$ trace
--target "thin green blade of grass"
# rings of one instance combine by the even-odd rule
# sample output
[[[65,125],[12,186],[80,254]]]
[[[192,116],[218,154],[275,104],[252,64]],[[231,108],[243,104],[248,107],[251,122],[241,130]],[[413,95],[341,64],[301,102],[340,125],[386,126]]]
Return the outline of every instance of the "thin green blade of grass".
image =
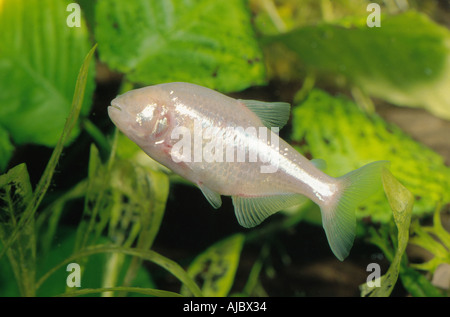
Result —
[[[105,201],[105,196],[109,186],[110,173],[105,168],[102,164],[97,147],[93,144],[91,144],[89,161],[88,166],[88,170],[87,189],[85,197],[83,218],[78,227],[77,237],[74,250],[76,251],[80,250],[91,244],[92,246],[99,237],[107,224],[110,216],[109,213],[101,212],[108,209],[104,207]]]
[[[70,189],[65,192],[40,211],[38,216],[36,218],[37,235],[39,236],[39,245],[38,247],[43,255],[48,254],[51,249],[53,239],[56,233],[65,207],[68,202],[73,200],[80,199],[86,195],[87,189],[87,180],[82,180]]]
[[[70,113],[67,119],[62,133],[57,145],[56,146],[53,151],[49,161],[39,182],[32,198],[15,229],[1,251],[0,252],[0,260],[15,240],[19,232],[34,215],[47,191],[54,173],[58,161],[64,147],[78,119],[83,101],[86,84],[89,65],[97,46],[96,44],[87,55],[82,65],[78,75],[71,107]]]
[[[152,250],[138,250],[131,248],[126,248],[113,246],[97,245],[99,246],[89,247],[81,251],[74,254],[54,267],[41,277],[36,284],[36,288],[38,288],[44,283],[47,278],[57,271],[61,267],[78,259],[95,254],[104,253],[120,253],[138,257],[140,258],[154,263],[165,269],[173,275],[184,285],[190,290],[193,295],[199,297],[204,295],[198,286],[189,276],[183,268],[175,262],[167,258]]]
[[[146,250],[150,249],[159,230],[162,221],[169,192],[169,180],[167,175],[162,172],[134,167],[138,190],[132,195],[136,197],[131,200],[135,201],[133,204],[139,212],[134,225],[137,229],[136,248],[142,250]],[[142,261],[139,257],[134,257],[126,273],[123,284],[127,286],[131,284],[137,273]]]
[[[85,289],[68,292],[60,295],[61,297],[65,297],[80,296],[92,294],[97,294],[117,291],[135,293],[158,297],[182,297],[180,294],[173,292],[156,289],[147,288],[133,287],[111,287],[107,288]]]

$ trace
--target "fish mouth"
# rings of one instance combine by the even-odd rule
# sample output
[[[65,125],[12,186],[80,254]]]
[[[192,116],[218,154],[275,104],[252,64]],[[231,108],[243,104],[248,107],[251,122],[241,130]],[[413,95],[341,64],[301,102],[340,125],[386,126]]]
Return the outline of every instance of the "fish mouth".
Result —
[[[115,99],[111,101],[111,105],[107,108],[114,108],[120,110],[118,111],[122,111],[122,109],[118,103],[116,99]]]

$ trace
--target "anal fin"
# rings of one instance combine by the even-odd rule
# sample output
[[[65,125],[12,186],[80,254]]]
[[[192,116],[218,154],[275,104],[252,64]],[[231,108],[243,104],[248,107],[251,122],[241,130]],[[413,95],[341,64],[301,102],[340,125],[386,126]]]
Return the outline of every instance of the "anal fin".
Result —
[[[266,218],[280,210],[296,205],[298,205],[306,201],[308,197],[298,194],[286,194],[282,195],[266,196],[252,197],[232,196],[233,203],[236,217],[240,225],[244,227],[249,228],[256,226],[266,219]]]

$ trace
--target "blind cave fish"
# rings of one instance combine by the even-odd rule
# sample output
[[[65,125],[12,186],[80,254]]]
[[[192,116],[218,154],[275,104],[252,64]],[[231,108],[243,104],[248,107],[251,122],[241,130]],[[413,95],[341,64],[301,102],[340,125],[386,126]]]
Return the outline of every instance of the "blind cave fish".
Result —
[[[279,210],[302,203],[306,199],[310,199],[320,207],[323,227],[332,251],[339,260],[343,261],[348,255],[353,244],[356,227],[356,207],[365,199],[381,187],[381,172],[387,161],[372,162],[343,176],[335,178],[323,173],[323,160],[309,160],[278,136],[278,130],[286,124],[289,118],[290,104],[281,102],[265,102],[253,100],[238,100],[201,86],[182,82],[161,84],[132,90],[116,97],[108,108],[108,114],[116,126],[148,155],[177,174],[197,185],[214,208],[218,209],[222,205],[221,195],[231,196],[237,220],[244,228],[254,227]]]

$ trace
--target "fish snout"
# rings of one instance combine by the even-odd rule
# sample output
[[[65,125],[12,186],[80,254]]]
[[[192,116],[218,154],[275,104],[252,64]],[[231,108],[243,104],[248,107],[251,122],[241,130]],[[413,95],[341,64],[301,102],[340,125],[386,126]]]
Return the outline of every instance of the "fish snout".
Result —
[[[111,105],[108,108],[109,111],[113,109],[110,108],[114,108],[119,110],[122,111],[122,109],[120,105],[119,104],[118,100],[117,99],[119,98],[116,98],[111,101]]]
[[[108,115],[115,125],[116,124],[121,123],[124,119],[124,112],[122,108],[117,101],[117,98],[112,101],[111,102],[110,106],[107,107],[107,109]]]

